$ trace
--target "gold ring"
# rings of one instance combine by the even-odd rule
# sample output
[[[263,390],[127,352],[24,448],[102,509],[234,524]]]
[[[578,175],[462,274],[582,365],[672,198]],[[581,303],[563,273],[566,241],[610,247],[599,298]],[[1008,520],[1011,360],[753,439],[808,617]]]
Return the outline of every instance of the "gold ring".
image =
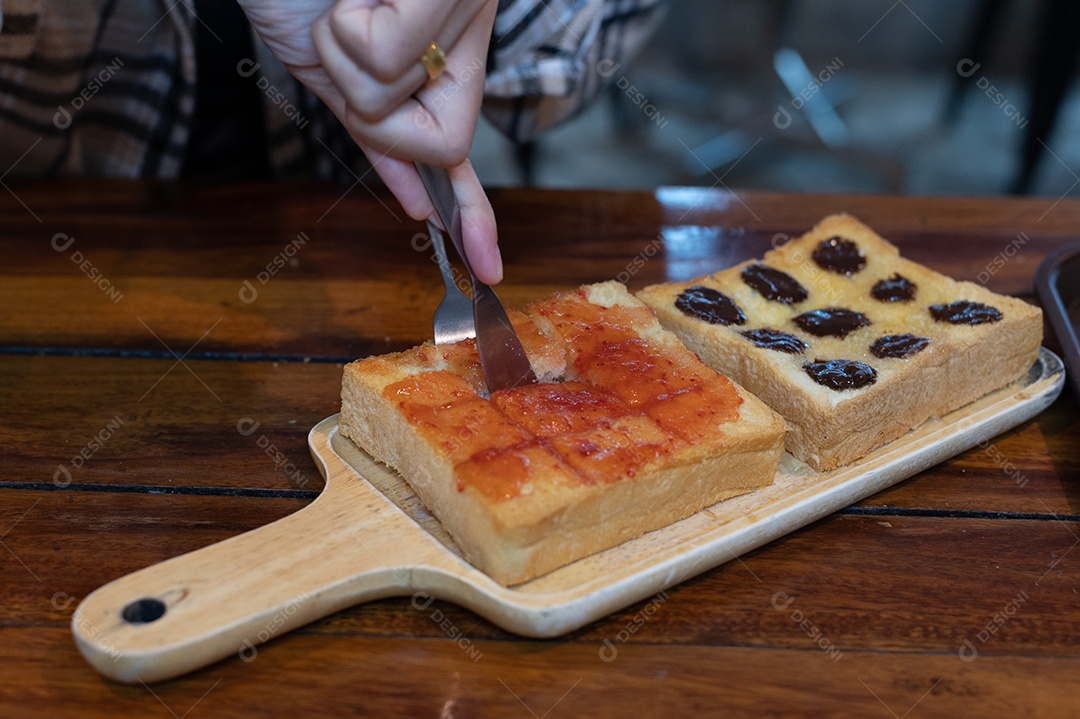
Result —
[[[444,50],[440,47],[438,43],[433,41],[429,45],[425,51],[420,57],[420,61],[432,81],[437,78],[446,70],[446,55]]]

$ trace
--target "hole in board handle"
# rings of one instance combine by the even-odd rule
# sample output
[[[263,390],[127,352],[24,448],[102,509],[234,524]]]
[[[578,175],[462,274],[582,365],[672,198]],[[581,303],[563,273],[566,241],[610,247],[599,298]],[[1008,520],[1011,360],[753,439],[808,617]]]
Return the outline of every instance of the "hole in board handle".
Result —
[[[151,623],[162,617],[166,612],[166,605],[160,600],[153,598],[143,598],[132,602],[125,606],[121,614],[122,618],[127,622],[133,624],[140,624]]]

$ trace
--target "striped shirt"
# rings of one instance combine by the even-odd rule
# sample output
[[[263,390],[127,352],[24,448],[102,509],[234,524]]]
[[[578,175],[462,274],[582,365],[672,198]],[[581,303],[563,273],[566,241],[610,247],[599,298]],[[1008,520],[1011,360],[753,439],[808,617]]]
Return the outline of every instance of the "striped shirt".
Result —
[[[0,0],[0,175],[32,176],[66,174],[171,179],[180,177],[193,122],[198,73],[195,41],[199,20],[188,0]],[[484,114],[513,140],[524,141],[577,112],[604,88],[608,76],[596,68],[625,62],[638,50],[661,17],[663,0],[500,0],[486,69]],[[256,36],[251,57],[240,60],[235,71],[254,85],[261,103],[270,170],[277,179],[348,179],[366,163],[339,123],[321,102],[296,82]]]

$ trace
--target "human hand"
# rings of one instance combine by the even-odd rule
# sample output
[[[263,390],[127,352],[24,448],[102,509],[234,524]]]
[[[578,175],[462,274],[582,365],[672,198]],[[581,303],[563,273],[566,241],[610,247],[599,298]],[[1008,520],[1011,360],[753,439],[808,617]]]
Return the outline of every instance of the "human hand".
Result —
[[[484,68],[498,0],[238,0],[258,33],[296,78],[322,99],[341,121],[410,218],[423,221],[435,212],[412,162],[418,161],[447,167],[461,208],[462,232],[469,260],[478,278],[493,285],[503,277],[494,216],[489,201],[467,157],[478,120],[483,93]],[[431,81],[418,58],[433,40],[447,52],[444,74]]]

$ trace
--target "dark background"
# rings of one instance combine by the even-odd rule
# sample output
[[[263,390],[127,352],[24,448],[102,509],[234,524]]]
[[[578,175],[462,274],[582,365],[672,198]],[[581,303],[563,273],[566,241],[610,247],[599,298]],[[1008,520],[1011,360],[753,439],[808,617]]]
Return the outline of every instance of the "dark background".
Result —
[[[860,2],[856,0],[775,1],[749,0],[674,0],[664,23],[637,60],[611,77],[638,89],[654,109],[652,117],[617,88],[577,117],[545,135],[534,150],[533,180],[543,187],[650,187],[672,184],[817,192],[859,192],[948,195],[1032,194],[1045,197],[1080,196],[1080,93],[1076,92],[1074,55],[1080,36],[1073,2],[967,0],[942,3],[926,0]],[[796,50],[812,76],[827,77],[814,96],[826,99],[843,125],[841,134],[827,144],[807,121],[807,107],[797,110],[774,65],[774,55],[781,47]],[[484,182],[493,186],[519,184],[523,167],[510,143],[489,126],[480,126],[472,157]],[[968,79],[961,77],[956,65],[967,57],[982,64]],[[792,112],[791,126],[780,129],[773,120],[780,105]],[[1022,172],[1025,142],[1028,146],[1029,165],[1026,180]],[[1046,6],[1065,14],[1046,19]],[[983,18],[994,20],[981,29]]]

